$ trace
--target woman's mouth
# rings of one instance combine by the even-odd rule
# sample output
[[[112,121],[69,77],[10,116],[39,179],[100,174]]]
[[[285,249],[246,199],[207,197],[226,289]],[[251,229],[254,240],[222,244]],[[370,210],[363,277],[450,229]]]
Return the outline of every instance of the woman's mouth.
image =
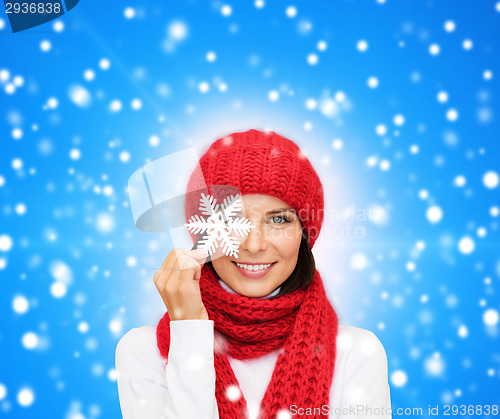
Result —
[[[271,263],[267,264],[249,264],[234,262],[233,262],[240,273],[246,277],[251,278],[259,278],[267,274],[272,268],[276,262]]]

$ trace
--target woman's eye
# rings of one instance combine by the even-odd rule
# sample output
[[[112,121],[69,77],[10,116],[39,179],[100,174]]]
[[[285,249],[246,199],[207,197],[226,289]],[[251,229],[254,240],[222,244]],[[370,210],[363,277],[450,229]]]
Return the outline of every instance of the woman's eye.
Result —
[[[291,221],[288,217],[284,216],[275,216],[271,219],[274,223],[278,224],[287,223]]]

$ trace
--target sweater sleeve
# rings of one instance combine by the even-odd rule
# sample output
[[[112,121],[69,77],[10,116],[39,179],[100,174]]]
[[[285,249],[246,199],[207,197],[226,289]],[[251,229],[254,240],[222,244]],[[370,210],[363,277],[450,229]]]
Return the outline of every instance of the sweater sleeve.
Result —
[[[150,326],[132,329],[121,338],[116,348],[115,361],[117,373],[117,381],[121,411],[124,419],[219,419],[218,408],[215,396],[214,339],[214,325],[212,320],[183,320],[170,322],[171,344],[169,350],[168,363],[166,364],[157,347],[155,329]],[[152,329],[150,334],[148,328]]]
[[[376,418],[392,418],[391,410],[390,391],[388,380],[388,370],[386,353],[380,341],[372,332],[360,328],[358,333],[354,336],[349,349],[346,353],[344,368],[344,377],[341,384],[342,389],[341,406],[338,419],[346,419],[354,416],[358,419]]]

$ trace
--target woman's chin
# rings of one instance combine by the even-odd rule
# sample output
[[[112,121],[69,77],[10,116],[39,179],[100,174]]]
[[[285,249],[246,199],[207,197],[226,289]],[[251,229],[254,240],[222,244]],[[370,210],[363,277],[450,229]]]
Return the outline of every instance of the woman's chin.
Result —
[[[272,292],[272,289],[271,291],[267,291],[267,289],[263,289],[261,286],[257,286],[257,284],[253,283],[255,284],[242,284],[238,286],[235,285],[235,288],[232,287],[234,291],[238,293],[240,295],[252,298],[260,298],[265,296]]]

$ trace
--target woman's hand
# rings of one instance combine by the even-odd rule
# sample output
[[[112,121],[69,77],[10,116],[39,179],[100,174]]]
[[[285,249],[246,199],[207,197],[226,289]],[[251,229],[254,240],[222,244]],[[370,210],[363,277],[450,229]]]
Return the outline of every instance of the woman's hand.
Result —
[[[208,255],[206,251],[202,249],[192,250],[174,249],[168,255],[161,267],[156,273],[154,277],[155,284],[165,304],[171,320],[176,320],[199,319],[209,320],[208,314],[202,301],[199,283],[201,275],[201,269],[206,260]]]

